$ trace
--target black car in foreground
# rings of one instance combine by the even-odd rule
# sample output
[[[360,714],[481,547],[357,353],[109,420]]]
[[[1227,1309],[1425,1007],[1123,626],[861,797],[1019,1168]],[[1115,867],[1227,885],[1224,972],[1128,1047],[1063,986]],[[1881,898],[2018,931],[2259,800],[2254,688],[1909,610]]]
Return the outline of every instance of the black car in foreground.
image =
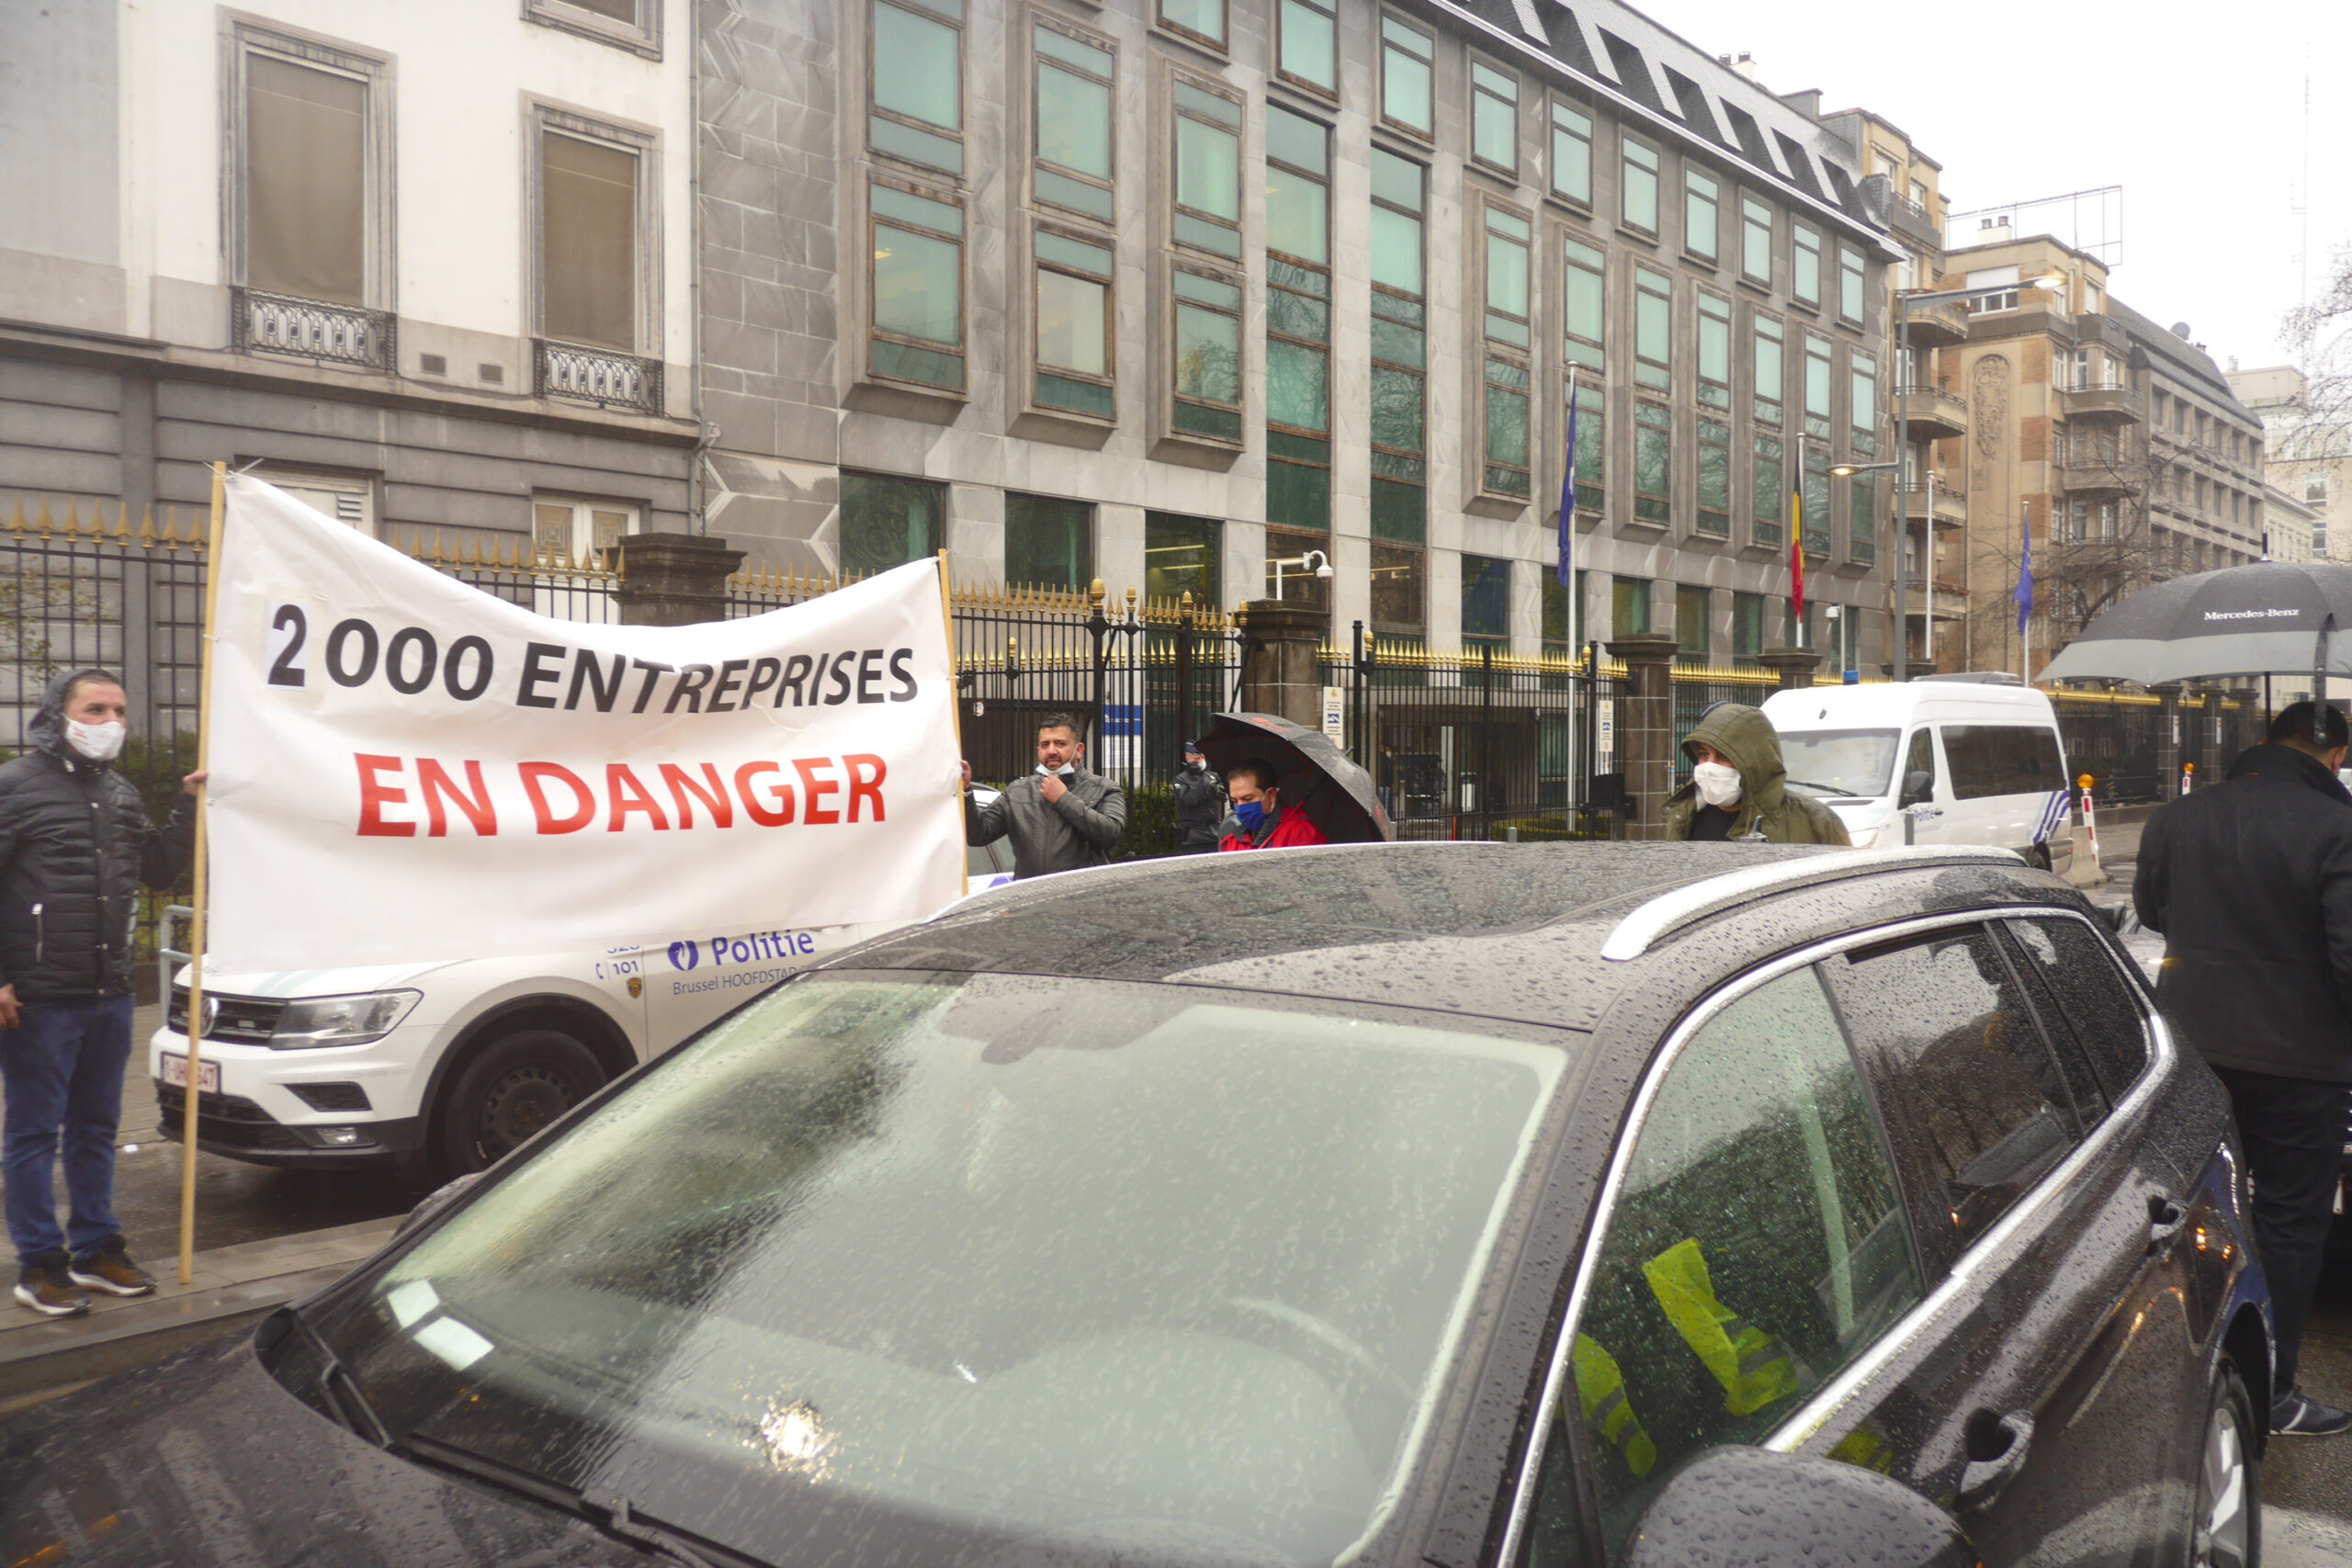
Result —
[[[1395,844],[1144,863],[1021,884],[844,954],[779,987],[579,1108],[299,1311],[18,1416],[0,1432],[0,1562],[417,1564],[1372,1564],[2245,1562],[2255,1556],[2270,1338],[2221,1089],[2166,1033],[2137,974],[2078,895],[1998,851],[1839,852],[1740,846]]]

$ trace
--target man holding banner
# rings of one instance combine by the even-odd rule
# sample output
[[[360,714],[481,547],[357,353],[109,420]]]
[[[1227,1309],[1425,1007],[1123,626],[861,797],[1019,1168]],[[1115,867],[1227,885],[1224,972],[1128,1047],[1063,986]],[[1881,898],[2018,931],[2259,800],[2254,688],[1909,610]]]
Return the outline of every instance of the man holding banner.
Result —
[[[154,1280],[130,1260],[114,1215],[115,1140],[132,1034],[132,942],[141,884],[166,890],[187,867],[191,816],[176,809],[164,829],[154,829],[134,787],[110,766],[127,739],[127,699],[119,680],[102,670],[79,670],[56,678],[29,728],[30,750],[0,768],[0,1079],[6,1079],[6,1127],[0,1170],[8,1229],[20,1263],[15,1299],[46,1316],[85,1313],[88,1290],[131,1296],[153,1291]],[[51,1173],[62,1144],[70,1215],[66,1230],[57,1224]],[[191,795],[203,775],[195,773],[184,784]]]

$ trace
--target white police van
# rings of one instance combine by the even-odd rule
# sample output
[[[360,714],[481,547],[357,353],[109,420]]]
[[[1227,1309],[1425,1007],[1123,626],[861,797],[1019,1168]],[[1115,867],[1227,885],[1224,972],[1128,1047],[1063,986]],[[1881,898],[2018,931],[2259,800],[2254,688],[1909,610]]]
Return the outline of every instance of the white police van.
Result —
[[[583,953],[217,976],[207,981],[198,1142],[206,1151],[260,1165],[311,1168],[395,1167],[433,1180],[482,1168],[616,1075],[663,1051],[813,960],[893,927],[872,924],[686,933],[666,942]],[[174,977],[164,1026],[151,1038],[148,1055],[166,1136],[180,1137],[186,1111],[187,975],[184,967]],[[973,892],[1012,880],[1011,847],[1002,841],[969,849],[968,874]]]

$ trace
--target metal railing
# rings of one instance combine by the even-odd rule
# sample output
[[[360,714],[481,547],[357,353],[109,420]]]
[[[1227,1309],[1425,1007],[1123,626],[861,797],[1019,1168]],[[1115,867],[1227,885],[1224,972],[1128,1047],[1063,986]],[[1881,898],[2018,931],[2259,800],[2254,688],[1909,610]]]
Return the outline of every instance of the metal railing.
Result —
[[[232,288],[232,340],[237,351],[271,354],[389,373],[397,367],[397,321],[393,314],[236,287]]]
[[[661,361],[547,339],[534,340],[535,389],[537,395],[596,404],[601,407],[660,414],[664,409],[663,367]]]

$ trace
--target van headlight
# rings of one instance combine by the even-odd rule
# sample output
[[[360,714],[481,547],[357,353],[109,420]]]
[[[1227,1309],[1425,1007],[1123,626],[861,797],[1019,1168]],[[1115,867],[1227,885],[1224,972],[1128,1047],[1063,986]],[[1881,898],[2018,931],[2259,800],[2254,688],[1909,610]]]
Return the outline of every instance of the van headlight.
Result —
[[[297,999],[287,1004],[267,1043],[274,1049],[288,1049],[359,1044],[378,1040],[393,1029],[421,998],[421,993],[411,989],[369,994]]]

